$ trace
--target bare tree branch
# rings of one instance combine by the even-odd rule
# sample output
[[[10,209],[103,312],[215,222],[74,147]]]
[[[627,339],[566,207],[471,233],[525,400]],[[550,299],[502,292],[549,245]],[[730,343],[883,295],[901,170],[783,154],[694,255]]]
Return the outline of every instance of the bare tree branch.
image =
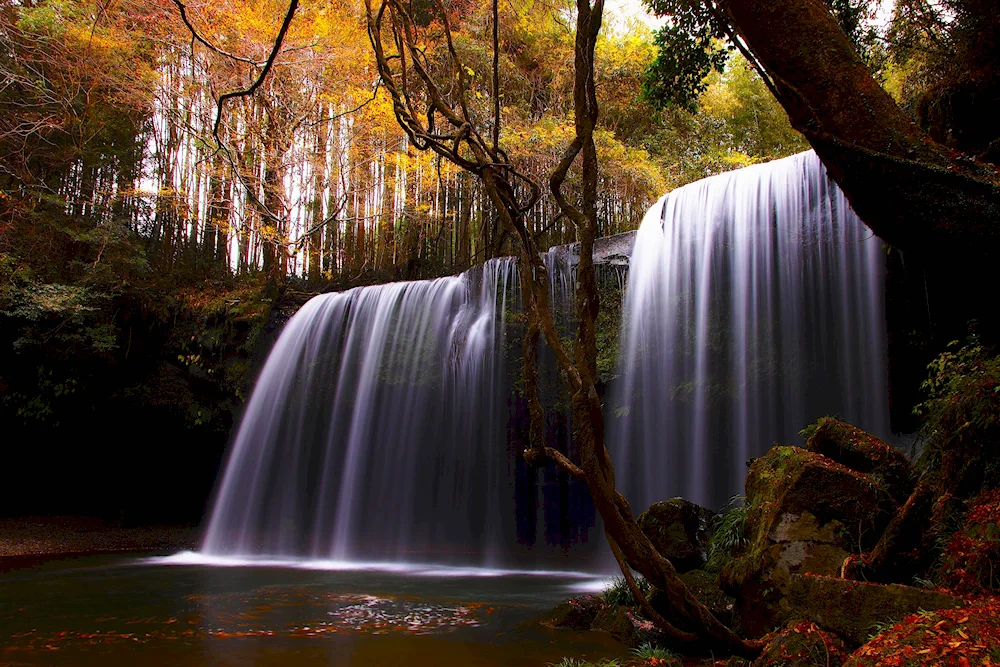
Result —
[[[222,146],[218,133],[222,118],[225,102],[231,99],[250,96],[262,85],[273,66],[276,59],[281,50],[286,35],[299,4],[299,0],[290,0],[288,8],[277,36],[274,42],[270,53],[257,77],[249,87],[225,93],[218,98],[216,114],[212,132],[218,146]],[[227,53],[215,47],[200,36],[186,17],[186,6],[179,0],[173,0],[180,10],[182,19],[194,38],[212,50],[227,57],[257,66],[259,63]]]
[[[187,6],[180,0],[173,0],[179,11],[181,19],[191,34],[193,39],[200,43],[210,50],[231,60],[249,64],[259,68],[266,63],[260,61],[236,55],[221,49],[203,38],[189,19],[187,15]]]

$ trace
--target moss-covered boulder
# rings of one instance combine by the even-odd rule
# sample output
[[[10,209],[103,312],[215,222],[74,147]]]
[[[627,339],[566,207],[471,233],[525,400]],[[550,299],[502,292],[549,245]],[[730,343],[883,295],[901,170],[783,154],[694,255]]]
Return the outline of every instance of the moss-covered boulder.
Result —
[[[913,466],[902,452],[859,428],[831,417],[824,417],[804,432],[807,436],[805,449],[822,455],[855,471],[871,475],[881,481],[885,488],[898,503],[904,503],[915,487],[917,475]]]
[[[586,630],[590,628],[599,613],[605,606],[600,597],[587,595],[572,599],[558,605],[539,620],[540,624],[548,627],[578,630]]]
[[[824,456],[796,447],[775,447],[752,464],[746,480],[746,501],[750,507],[747,519],[747,531],[750,539],[766,539],[778,542],[811,541],[823,543],[842,543],[847,548],[874,544],[897,507],[882,484],[876,478],[850,469]]]
[[[968,503],[968,512],[961,528],[953,535],[945,548],[941,561],[940,580],[943,585],[961,594],[972,594],[995,593],[1000,590],[1000,490],[990,490],[982,493]]]
[[[844,560],[853,552],[870,548],[877,540],[895,510],[895,505],[883,486],[872,477],[847,468],[822,455],[795,447],[776,447],[752,463],[746,482],[747,515],[744,528],[747,544],[739,554],[721,570],[722,589],[738,598],[741,605],[752,607],[761,602],[761,598],[779,596],[782,583],[790,574],[803,573],[839,575]]]
[[[808,621],[793,621],[782,630],[771,637],[762,653],[753,663],[753,667],[838,667],[843,664],[849,654],[843,641],[837,636],[821,629],[815,624]]]
[[[734,629],[735,616],[735,600],[720,589],[719,574],[699,569],[678,575],[695,597],[711,611],[716,618],[726,625]],[[649,598],[650,603],[660,614],[669,619],[673,616],[670,607],[670,602],[662,592],[654,588],[650,593]]]
[[[779,603],[766,610],[778,623],[791,619],[806,619],[838,635],[851,647],[856,647],[866,642],[874,629],[892,619],[898,619],[921,610],[933,610],[957,608],[965,603],[959,598],[937,591],[896,584],[886,585],[812,575],[791,575],[785,585],[784,594]]]
[[[716,513],[679,497],[654,503],[647,510],[640,514],[637,520],[640,528],[661,554],[669,560],[679,572],[683,573],[699,568],[705,564],[707,557],[707,550],[710,534],[709,530]]]
[[[965,667],[984,667],[1000,665],[1000,603],[995,601],[971,607],[912,614],[907,616],[899,623],[877,635],[853,654],[844,667],[924,667],[934,665]]]
[[[644,618],[636,607],[616,606],[606,606],[601,609],[590,626],[592,630],[606,632],[620,642],[629,646],[637,646],[648,639],[648,632],[653,629],[652,624]]]

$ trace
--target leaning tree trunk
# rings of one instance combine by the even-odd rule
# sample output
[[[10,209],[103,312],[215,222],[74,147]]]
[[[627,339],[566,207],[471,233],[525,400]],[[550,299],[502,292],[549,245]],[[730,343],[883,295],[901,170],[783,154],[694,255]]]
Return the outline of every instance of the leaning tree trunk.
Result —
[[[599,113],[595,82],[594,52],[602,21],[603,0],[577,0],[574,77],[574,139],[550,177],[550,189],[563,214],[573,222],[580,247],[576,304],[579,323],[572,358],[567,353],[555,331],[546,300],[547,290],[543,267],[536,266],[531,284],[534,294],[529,303],[529,331],[525,343],[526,384],[532,420],[532,439],[524,458],[535,463],[550,461],[585,482],[604,522],[607,539],[622,572],[644,613],[663,631],[679,641],[700,641],[733,653],[752,656],[760,651],[760,643],[743,641],[711,613],[687,588],[670,562],[660,554],[640,528],[625,498],[616,490],[614,468],[605,445],[604,409],[597,391],[596,322],[599,310],[599,296],[593,262],[593,247],[598,228],[597,208],[598,164],[594,135]],[[580,461],[577,466],[560,453],[543,445],[541,434],[541,406],[537,403],[532,352],[539,329],[558,358],[570,389],[574,436]],[[670,600],[670,619],[655,610],[639,589],[631,572],[633,567]],[[577,156],[581,158],[581,200],[578,207],[561,190],[568,173]],[[533,247],[532,237],[522,226],[517,230],[522,242],[522,264],[541,264]],[[521,272],[527,285],[533,276],[531,271]]]
[[[965,285],[982,280],[993,282],[991,257],[1000,243],[1000,171],[934,142],[903,112],[875,80],[837,24],[823,0],[718,0],[718,6],[738,32],[793,124],[806,137],[865,224],[887,243],[961,275]],[[927,570],[934,537],[931,515],[952,497],[947,492],[954,482],[921,483],[890,524],[877,546],[871,552],[845,560],[843,577],[862,578],[885,582],[907,580]]]
[[[594,51],[601,24],[603,0],[577,0],[576,64],[574,93],[576,136],[550,180],[550,187],[564,212],[574,221],[581,244],[577,309],[581,323],[573,355],[558,337],[549,304],[546,268],[525,218],[540,200],[540,189],[531,178],[517,170],[499,145],[500,134],[498,1],[493,1],[493,112],[490,127],[480,129],[469,112],[467,70],[455,47],[444,0],[434,2],[443,29],[450,67],[435,66],[436,79],[414,29],[414,20],[406,0],[366,0],[368,32],[384,87],[392,99],[395,116],[417,150],[431,150],[478,177],[485,197],[503,226],[503,233],[515,239],[527,325],[524,343],[525,395],[530,418],[530,445],[524,454],[529,463],[554,463],[587,484],[603,518],[611,547],[630,585],[638,592],[629,564],[669,597],[672,609],[671,620],[663,619],[639,593],[642,608],[664,631],[681,640],[701,640],[710,645],[749,656],[760,650],[759,645],[742,641],[691,594],[672,567],[639,528],[626,500],[615,489],[614,469],[604,443],[603,408],[596,387],[596,323],[598,300],[593,267],[590,258],[596,233],[597,157],[592,135],[598,118],[594,73]],[[544,445],[545,415],[538,396],[537,345],[542,335],[554,353],[570,393],[580,465],[573,463],[562,453]],[[578,209],[561,192],[561,184],[578,155],[582,155],[584,201]],[[483,247],[489,249],[489,236],[485,237]]]
[[[804,134],[863,221],[882,239],[903,250],[980,253],[994,249],[1000,240],[1000,173],[991,165],[978,163],[932,141],[895,103],[872,76],[822,0],[718,0],[720,5],[769,79],[793,126]]]

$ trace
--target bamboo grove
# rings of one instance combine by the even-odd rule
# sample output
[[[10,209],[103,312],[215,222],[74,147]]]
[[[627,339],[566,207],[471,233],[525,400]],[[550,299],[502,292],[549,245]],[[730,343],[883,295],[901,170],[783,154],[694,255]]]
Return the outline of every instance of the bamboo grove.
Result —
[[[62,274],[48,279],[65,281],[102,269],[125,279],[138,273],[200,277],[264,273],[340,284],[441,275],[513,250],[477,181],[440,158],[413,150],[395,121],[370,51],[361,3],[323,0],[301,4],[271,71],[255,94],[217,103],[225,93],[244,88],[261,72],[287,3],[247,0],[185,4],[169,0],[45,1],[0,4],[3,37],[0,141],[5,157],[0,183],[6,228],[0,231],[0,245],[59,255]],[[598,87],[603,117],[595,135],[603,174],[598,192],[599,235],[633,229],[646,207],[670,186],[727,168],[797,150],[801,144],[776,108],[755,109],[759,83],[745,67],[715,81],[715,102],[696,112],[655,112],[642,99],[641,77],[654,52],[647,26],[623,23],[606,30],[598,47]],[[570,4],[515,0],[500,7],[499,101],[503,119],[503,146],[520,171],[543,182],[572,136],[572,12]],[[455,39],[476,97],[492,105],[489,7],[455,3],[462,20]],[[540,248],[573,240],[572,225],[545,196],[526,218]],[[769,145],[744,147],[740,142],[762,136]]]

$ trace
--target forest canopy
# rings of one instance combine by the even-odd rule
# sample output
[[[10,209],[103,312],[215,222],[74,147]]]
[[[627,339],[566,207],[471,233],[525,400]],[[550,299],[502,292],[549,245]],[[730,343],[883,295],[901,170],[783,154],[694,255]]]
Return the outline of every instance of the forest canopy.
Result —
[[[372,53],[363,3],[312,0],[299,5],[272,67],[253,95],[218,100],[258,80],[289,8],[286,2],[255,0],[183,3],[175,0],[0,0],[0,290],[0,335],[20,353],[0,374],[0,403],[16,420],[47,420],[65,401],[101,402],[84,391],[121,398],[120,383],[144,387],[141,377],[115,378],[100,369],[133,363],[137,329],[161,331],[164,364],[186,374],[197,368],[221,384],[227,401],[238,404],[249,380],[246,359],[233,363],[231,345],[249,349],[280,284],[326,290],[382,281],[440,276],[517,250],[478,180],[430,152],[416,151],[399,127]],[[792,126],[747,51],[700,2],[674,0],[649,4],[665,21],[659,30],[634,17],[609,17],[596,42],[595,85],[600,113],[594,136],[601,171],[596,194],[599,235],[635,229],[648,205],[666,191],[705,176],[806,150],[808,143]],[[843,1],[830,7],[883,84],[907,112],[947,145],[988,157],[996,148],[996,124],[981,121],[996,107],[996,18],[975,0],[923,3],[902,1],[888,14],[874,2]],[[493,100],[491,7],[487,3],[445,2],[476,106],[500,108],[501,144],[515,168],[538,182],[545,182],[573,137],[574,4],[516,0],[498,5],[498,90]],[[547,191],[524,220],[539,249],[575,240],[575,229]],[[691,61],[664,68],[665,36],[702,39]],[[186,423],[209,424],[221,411],[203,396],[179,401]],[[429,54],[442,49],[442,30],[429,10],[419,26]],[[564,188],[572,200],[578,195],[580,173],[570,169]],[[164,371],[155,364],[137,374]]]
[[[14,286],[8,278],[64,283],[108,280],[121,283],[277,272],[314,281],[413,277],[445,274],[510,250],[477,184],[447,162],[413,150],[397,126],[369,50],[361,3],[311,2],[300,7],[269,76],[254,96],[230,99],[221,112],[217,136],[212,136],[221,94],[245,87],[260,72],[281,22],[286,3],[240,1],[183,6],[157,1],[3,3],[0,28],[9,46],[0,65],[8,84],[0,95],[0,147],[4,156],[0,181],[4,220],[0,248],[6,290]],[[724,74],[710,74],[697,104],[688,109],[657,109],[643,92],[643,74],[655,57],[654,35],[644,23],[632,22],[604,30],[598,47],[597,84],[602,112],[596,137],[604,176],[600,186],[601,234],[634,228],[648,204],[668,189],[719,171],[789,154],[806,147],[755,74],[737,54]],[[501,8],[501,97],[504,147],[521,170],[536,176],[546,175],[571,135],[572,41],[571,6],[516,1]],[[489,102],[488,9],[470,4],[458,7],[457,42],[479,99]],[[573,228],[546,196],[531,214],[530,224],[542,247],[573,240]],[[41,248],[61,261],[36,262]],[[205,41],[194,40],[185,19]]]
[[[0,371],[0,415],[16,435],[62,442],[72,423],[113,423],[124,418],[175,424],[193,451],[219,456],[235,411],[248,393],[255,355],[280,289],[331,290],[369,283],[453,274],[491,257],[517,252],[478,180],[439,157],[413,149],[397,122],[367,39],[364,3],[312,1],[299,5],[271,70],[253,95],[228,99],[219,115],[219,97],[248,87],[261,73],[289,6],[278,1],[175,2],[171,0],[45,0],[30,2],[0,0],[0,279],[0,340],[14,352]],[[655,53],[652,30],[642,21],[605,24],[597,42],[597,91],[602,115],[594,136],[602,172],[597,194],[600,235],[635,229],[649,204],[673,187],[714,173],[794,153],[807,147],[755,72],[735,54],[724,73],[712,73],[697,109],[658,109],[645,99],[641,81]],[[499,7],[501,142],[511,161],[536,180],[544,181],[573,137],[573,5],[516,1]],[[477,105],[492,106],[490,8],[455,2],[457,47],[469,70]],[[574,227],[545,192],[525,220],[541,249],[574,240]],[[104,446],[109,456],[134,454],[134,445],[125,436]],[[564,189],[575,197],[580,174],[570,171]],[[441,38],[439,28],[427,21],[428,47]]]

